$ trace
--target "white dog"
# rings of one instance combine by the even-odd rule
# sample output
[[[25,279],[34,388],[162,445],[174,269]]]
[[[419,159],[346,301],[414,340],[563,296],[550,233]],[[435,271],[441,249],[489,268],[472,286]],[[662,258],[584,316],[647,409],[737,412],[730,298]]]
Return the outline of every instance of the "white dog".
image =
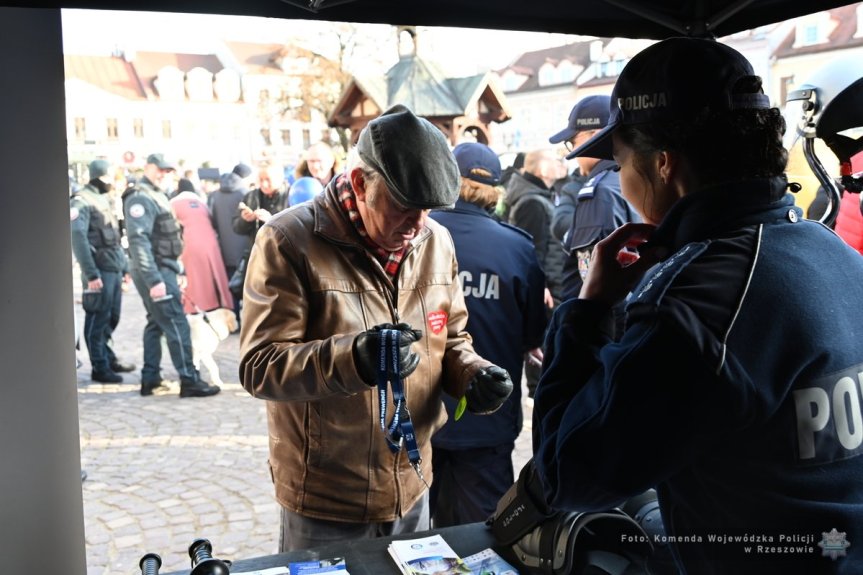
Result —
[[[186,315],[190,328],[193,351],[193,361],[196,369],[200,369],[202,363],[210,374],[211,383],[217,385],[223,385],[219,372],[219,368],[213,356],[220,342],[226,339],[230,333],[237,331],[239,327],[234,311],[226,308],[219,308],[210,311]]]

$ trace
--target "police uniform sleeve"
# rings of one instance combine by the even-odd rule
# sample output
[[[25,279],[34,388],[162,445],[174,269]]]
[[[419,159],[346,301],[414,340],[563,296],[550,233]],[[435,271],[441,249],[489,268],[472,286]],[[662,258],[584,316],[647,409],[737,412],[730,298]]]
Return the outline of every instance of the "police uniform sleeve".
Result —
[[[452,397],[457,398],[464,396],[468,385],[478,371],[493,364],[475,353],[471,335],[466,331],[468,312],[461,283],[458,278],[458,266],[455,254],[455,247],[449,232],[444,229],[452,250],[451,281],[449,286],[450,290],[450,306],[446,323],[447,335],[446,350],[443,357],[442,374],[442,383],[444,391]]]
[[[527,254],[528,262],[526,273],[526,281],[523,287],[522,299],[523,309],[523,348],[525,352],[541,346],[547,325],[547,314],[544,296],[546,281],[546,277],[533,250]]]
[[[689,462],[705,452],[717,437],[736,429],[750,415],[739,395],[741,387],[724,382],[706,363],[693,337],[672,321],[663,321],[661,308],[629,327],[619,343],[611,342],[598,328],[610,310],[597,302],[572,299],[556,309],[547,337],[544,370],[535,395],[534,420],[537,424],[535,459],[549,504],[558,509],[597,510],[610,508],[667,478]]]
[[[93,280],[101,277],[93,256],[93,252],[88,237],[88,233],[90,218],[90,206],[79,197],[73,196],[70,202],[70,221],[72,250],[81,270],[82,276],[88,280]]]
[[[153,251],[152,238],[157,210],[152,200],[141,194],[133,194],[124,200],[124,216],[129,247],[129,252],[131,269],[142,276],[147,286],[151,287],[163,281]]]

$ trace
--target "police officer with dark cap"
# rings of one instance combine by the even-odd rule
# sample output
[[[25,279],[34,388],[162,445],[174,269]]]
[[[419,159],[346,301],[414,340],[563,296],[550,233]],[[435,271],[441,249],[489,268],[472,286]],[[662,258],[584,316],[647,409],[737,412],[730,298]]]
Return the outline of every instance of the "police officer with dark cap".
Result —
[[[175,167],[160,154],[150,154],[142,175],[134,188],[128,189],[122,196],[131,263],[131,276],[147,310],[147,323],[144,330],[144,364],[141,375],[141,395],[147,396],[164,389],[160,368],[162,351],[160,338],[165,337],[172,362],[180,377],[180,397],[202,397],[219,393],[220,387],[203,382],[194,366],[189,326],[183,311],[178,277],[183,272],[179,259],[183,246],[181,228],[173,213],[165,191],[159,187],[165,173],[174,171]]]
[[[96,159],[89,164],[90,181],[72,196],[70,202],[70,214],[73,252],[80,268],[83,287],[82,303],[85,311],[84,334],[92,368],[91,380],[101,383],[121,383],[123,379],[119,372],[132,372],[136,366],[118,360],[110,345],[111,336],[119,321],[121,309],[121,285],[123,276],[127,271],[127,260],[120,243],[120,231],[109,194],[111,187],[111,165],[106,159]]]
[[[547,321],[544,294],[546,279],[538,259],[531,236],[520,228],[495,220],[491,214],[498,202],[501,167],[497,155],[485,144],[464,142],[453,149],[461,177],[459,196],[453,209],[432,211],[431,217],[446,227],[453,239],[468,317],[467,330],[472,335],[476,352],[511,373],[522,373],[525,359],[539,366],[542,358],[541,346]],[[508,400],[492,415],[480,416],[465,412],[458,420],[456,399],[443,396],[450,420],[432,437],[434,481],[429,494],[435,528],[482,521],[492,515],[499,500],[513,483],[512,451],[523,424],[520,386],[515,386]]]
[[[581,157],[577,159],[581,173],[588,179],[576,191],[574,201],[562,198],[556,214],[567,207],[572,215],[563,239],[563,245],[568,256],[563,268],[562,300],[577,297],[589,265],[591,253],[594,245],[624,223],[642,221],[637,213],[621,195],[619,178],[614,160]],[[610,97],[603,95],[591,95],[580,100],[571,111],[567,127],[549,138],[550,143],[564,143],[570,152],[607,125],[609,117]]]

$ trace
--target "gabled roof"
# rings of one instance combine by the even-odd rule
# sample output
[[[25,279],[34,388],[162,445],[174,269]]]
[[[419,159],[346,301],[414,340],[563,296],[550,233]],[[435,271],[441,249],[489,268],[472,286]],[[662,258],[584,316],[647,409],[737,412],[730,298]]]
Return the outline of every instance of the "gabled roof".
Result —
[[[416,114],[423,117],[460,116],[464,114],[469,106],[480,96],[489,84],[489,75],[485,74],[456,78],[448,78],[436,64],[414,55],[400,57],[399,62],[389,69],[383,78],[377,76],[361,78],[355,77],[345,93],[355,88],[363,92],[379,109],[384,110],[393,105],[400,104],[406,105]]]
[[[241,67],[244,74],[281,74],[282,70],[278,63],[278,57],[280,50],[284,47],[280,44],[262,44],[243,42],[225,41],[225,45]]]
[[[446,116],[455,116],[463,114],[465,109],[461,103],[465,98],[457,92],[458,86],[452,83],[437,66],[417,56],[411,55],[400,58],[399,62],[386,72],[387,102],[375,102],[384,109],[397,103],[408,106],[416,114],[423,117]]]
[[[840,48],[849,48],[863,45],[863,34],[858,35],[857,25],[858,23],[857,10],[860,3],[850,5],[828,10],[829,17],[836,25],[825,42],[817,44],[794,47],[796,36],[796,27],[792,27],[786,37],[777,47],[773,55],[778,58],[818,53],[828,51],[834,51]]]
[[[64,55],[65,79],[77,79],[101,89],[107,92],[128,100],[142,100],[146,98],[146,94],[132,64],[122,58],[110,56],[78,55]]]
[[[524,53],[508,66],[501,71],[511,70],[519,74],[529,76],[525,81],[516,91],[528,91],[540,88],[538,81],[538,71],[545,63],[550,63],[556,66],[562,61],[567,60],[578,66],[584,68],[590,65],[590,47],[593,42],[600,41],[605,45],[611,40],[607,38],[597,38],[597,39],[571,43],[564,45],[532,51]]]
[[[215,54],[189,54],[162,52],[137,52],[132,61],[134,67],[148,96],[155,99],[158,95],[155,90],[154,81],[158,75],[159,71],[166,67],[174,67],[185,73],[199,67],[205,69],[211,73],[215,74],[225,68]]]

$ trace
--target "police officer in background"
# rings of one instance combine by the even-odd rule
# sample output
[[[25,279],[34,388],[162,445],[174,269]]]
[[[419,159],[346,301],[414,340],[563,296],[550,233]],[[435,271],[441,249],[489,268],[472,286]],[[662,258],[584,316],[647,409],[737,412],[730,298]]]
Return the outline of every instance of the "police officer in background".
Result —
[[[562,300],[578,296],[583,280],[586,275],[593,246],[618,227],[628,222],[641,222],[641,218],[621,195],[619,178],[614,160],[583,157],[577,157],[580,173],[586,175],[586,181],[579,187],[572,206],[565,203],[558,206],[556,216],[565,207],[572,214],[568,229],[563,238],[563,244],[568,256],[563,266],[562,289]],[[605,95],[591,95],[580,100],[571,111],[567,127],[549,138],[550,143],[564,143],[570,152],[607,125],[609,118],[610,97]],[[571,153],[566,159],[572,159]]]
[[[174,171],[175,167],[164,159],[163,154],[150,154],[142,175],[134,188],[129,189],[122,195],[131,263],[131,276],[147,311],[147,323],[143,334],[144,362],[141,377],[141,395],[146,396],[165,389],[160,372],[162,350],[160,337],[165,336],[173,364],[180,377],[180,397],[198,397],[214,395],[220,391],[219,387],[203,382],[194,366],[189,326],[183,311],[178,276],[183,272],[179,260],[183,245],[180,226],[171,209],[166,193],[160,187],[164,174]]]
[[[432,211],[431,217],[446,227],[452,236],[468,313],[467,330],[472,334],[476,352],[513,374],[522,374],[525,355],[536,365],[542,364],[541,345],[547,318],[544,302],[545,275],[539,263],[531,236],[517,227],[496,221],[490,215],[499,201],[500,161],[491,149],[481,143],[462,143],[453,150],[462,177],[459,197],[453,210]],[[469,413],[456,420],[457,401],[443,395],[449,419],[442,429],[432,437],[434,481],[430,491],[430,502],[435,528],[487,520],[493,513],[497,503],[513,482],[512,454],[515,441],[522,428],[521,386],[515,386],[511,395],[498,411],[491,415],[479,416]]]
[[[91,380],[101,383],[121,383],[123,379],[119,372],[132,372],[136,367],[132,364],[120,362],[109,344],[112,333],[119,322],[121,309],[121,281],[127,270],[127,260],[120,243],[120,231],[108,193],[111,189],[112,171],[110,163],[102,158],[89,163],[90,181],[72,196],[70,202],[70,214],[73,252],[80,268],[83,287],[82,301],[85,313],[84,334],[92,368]]]

